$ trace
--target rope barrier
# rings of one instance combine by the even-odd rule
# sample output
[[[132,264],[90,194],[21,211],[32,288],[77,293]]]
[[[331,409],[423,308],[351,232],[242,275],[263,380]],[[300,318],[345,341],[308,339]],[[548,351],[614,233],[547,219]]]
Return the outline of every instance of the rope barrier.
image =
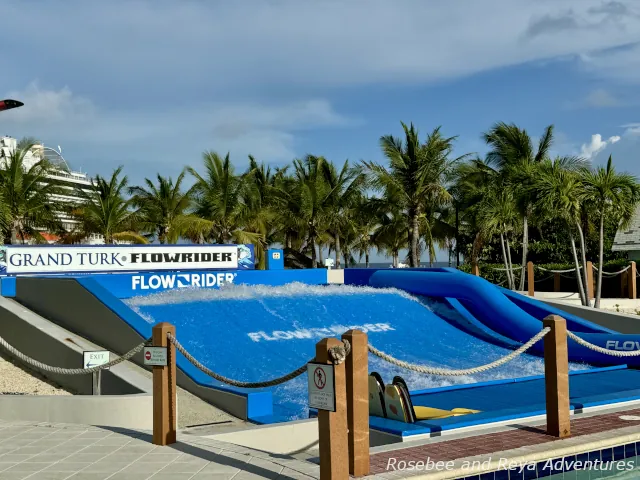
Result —
[[[522,266],[520,267],[515,267],[511,269],[492,267],[491,266],[491,270],[496,271],[514,271],[514,273],[517,273],[518,270],[523,270],[527,267],[522,267]]]
[[[105,364],[99,366],[88,368],[81,368],[71,369],[47,365],[24,354],[9,344],[9,343],[0,336],[0,345],[23,362],[41,371],[57,374],[68,375],[82,375],[89,374],[112,367],[129,359],[141,351],[145,346],[150,345],[151,339],[144,341],[120,357]]]
[[[601,347],[593,344],[579,337],[573,333],[567,330],[567,336],[579,344],[594,351],[605,354],[620,357],[631,357],[640,355],[640,350],[628,351],[624,351],[612,350]]]
[[[542,279],[534,280],[535,283],[542,282],[549,280],[553,278],[555,274],[552,274]]]
[[[575,268],[564,270],[557,270],[547,269],[543,267],[539,266],[536,266],[536,268],[546,272],[562,274],[565,273],[575,272],[576,270]]]
[[[173,335],[169,334],[167,336],[169,340],[175,347],[179,351],[196,367],[209,376],[223,383],[242,388],[262,388],[280,385],[301,375],[307,371],[307,362],[302,366],[295,370],[283,376],[271,380],[259,382],[245,382],[232,379],[221,375],[214,372],[205,366],[192,356],[180,343]],[[335,366],[344,362],[351,350],[350,344],[347,340],[343,340],[343,345],[334,346],[329,349],[329,354]]]
[[[603,269],[602,274],[603,276],[614,277],[623,273],[630,269],[631,265],[630,265],[617,272],[605,272]],[[597,273],[598,269],[595,265],[594,265],[593,264],[593,268]]]
[[[425,374],[443,376],[463,376],[482,372],[502,365],[516,358],[525,352],[546,335],[550,330],[549,326],[545,328],[516,350],[505,356],[491,363],[472,368],[456,370],[431,367],[414,364],[397,359],[386,353],[381,351],[369,344],[368,348],[371,353],[388,362],[399,367]]]

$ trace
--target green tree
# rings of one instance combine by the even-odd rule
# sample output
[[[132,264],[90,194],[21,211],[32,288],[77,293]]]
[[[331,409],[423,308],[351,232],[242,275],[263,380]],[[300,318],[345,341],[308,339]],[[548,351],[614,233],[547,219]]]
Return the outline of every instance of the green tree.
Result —
[[[404,140],[389,135],[381,136],[380,143],[382,150],[389,162],[389,168],[373,162],[363,162],[373,176],[373,185],[379,189],[386,189],[390,188],[399,193],[399,200],[408,220],[409,258],[411,267],[418,267],[420,259],[418,253],[420,237],[420,219],[427,205],[437,205],[447,203],[451,198],[443,182],[446,171],[463,156],[452,161],[448,158],[452,153],[455,137],[443,137],[439,126],[428,135],[425,144],[420,143],[417,129],[412,124],[408,126],[401,122],[404,132]]]
[[[554,160],[544,160],[540,166],[535,186],[538,195],[536,207],[542,216],[548,218],[559,218],[563,220],[567,228],[571,245],[571,251],[574,262],[579,292],[583,305],[588,306],[589,302],[588,293],[585,289],[587,275],[585,270],[585,282],[580,274],[580,268],[575,239],[575,232],[582,236],[580,217],[584,195],[584,188],[579,175],[574,167],[576,159],[566,158],[558,158]],[[584,255],[584,243],[582,243],[582,250]],[[583,254],[583,263],[586,263]]]
[[[594,308],[600,308],[604,254],[604,228],[606,215],[620,222],[622,228],[626,228],[633,217],[637,204],[640,200],[640,185],[635,177],[628,174],[615,172],[610,154],[606,167],[601,166],[593,170],[585,168],[581,179],[585,188],[585,201],[593,203],[598,214],[599,228],[599,242],[597,288]]]
[[[532,208],[535,201],[531,194],[533,191],[530,187],[535,180],[534,169],[530,168],[532,164],[540,164],[548,155],[553,142],[553,124],[546,127],[539,141],[537,149],[534,149],[533,141],[525,130],[513,124],[498,122],[483,136],[485,142],[492,148],[487,155],[488,162],[494,164],[509,183],[520,186],[515,191],[517,205],[523,222],[522,261],[521,268],[523,272],[527,262],[527,255],[529,230],[528,221],[532,214]],[[524,290],[524,275],[520,275],[520,290]]]
[[[4,234],[5,244],[8,240],[12,244],[25,243],[25,237],[30,236],[40,243],[47,243],[39,230],[44,229],[57,233],[63,229],[58,215],[64,208],[62,204],[54,199],[56,194],[61,194],[60,188],[47,180],[47,176],[51,173],[52,167],[49,162],[43,159],[37,159],[33,162],[28,158],[32,145],[26,145],[26,148],[17,148],[11,151],[9,155],[0,159],[2,166],[0,170],[0,226]]]
[[[515,289],[515,279],[511,257],[511,251],[508,238],[509,234],[514,228],[517,222],[518,216],[515,197],[511,189],[503,185],[502,188],[495,188],[486,196],[480,204],[478,213],[479,217],[485,237],[490,238],[497,233],[500,238],[502,253],[509,289]]]
[[[129,194],[133,195],[132,204],[138,208],[138,227],[143,231],[151,233],[162,244],[168,243],[173,244],[177,243],[182,233],[180,226],[192,219],[187,213],[191,205],[192,190],[183,192],[181,187],[185,177],[185,172],[181,172],[174,184],[172,179],[157,175],[157,185],[150,179],[145,179],[145,186],[136,186],[129,188]]]
[[[118,241],[128,241],[140,244],[147,244],[148,240],[136,232],[139,216],[133,208],[134,202],[132,198],[126,199],[124,197],[128,182],[127,176],[120,177],[122,165],[112,172],[111,178],[107,179],[98,175],[90,187],[78,188],[76,194],[83,200],[73,211],[74,216],[80,220],[84,235],[95,233],[102,235],[106,244],[112,244]]]
[[[326,187],[326,199],[322,207],[328,228],[333,238],[336,257],[335,267],[340,269],[340,258],[342,254],[341,243],[341,238],[354,231],[357,218],[355,209],[357,208],[361,193],[366,181],[366,176],[359,167],[350,167],[347,159],[338,173],[333,162],[327,162],[324,170]]]
[[[208,151],[203,154],[203,159],[205,174],[201,175],[190,166],[186,170],[195,177],[196,181],[193,188],[195,205],[194,212],[195,216],[189,219],[186,225],[182,225],[186,236],[200,243],[207,241],[225,244],[234,241],[241,244],[250,243],[257,244],[264,241],[264,235],[256,230],[256,215],[260,214],[248,206],[248,199],[251,193],[247,175],[236,176],[228,153],[223,159],[215,152]]]

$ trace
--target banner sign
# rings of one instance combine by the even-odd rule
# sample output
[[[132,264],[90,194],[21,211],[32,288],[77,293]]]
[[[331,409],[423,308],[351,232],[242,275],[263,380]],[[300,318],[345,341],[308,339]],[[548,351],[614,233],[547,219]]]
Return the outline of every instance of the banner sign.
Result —
[[[79,277],[79,282],[84,285],[96,283],[109,292],[115,297],[121,299],[155,294],[166,291],[182,289],[218,289],[224,286],[233,285],[264,285],[277,286],[292,283],[303,283],[313,285],[322,285],[327,283],[327,269],[305,269],[266,271],[265,270],[244,270],[228,271],[150,272],[128,273],[113,275],[96,274]]]
[[[11,246],[0,246],[0,273],[9,274],[50,274],[149,271],[171,270],[175,271],[190,270],[251,269],[255,268],[253,245],[145,245],[47,246]]]

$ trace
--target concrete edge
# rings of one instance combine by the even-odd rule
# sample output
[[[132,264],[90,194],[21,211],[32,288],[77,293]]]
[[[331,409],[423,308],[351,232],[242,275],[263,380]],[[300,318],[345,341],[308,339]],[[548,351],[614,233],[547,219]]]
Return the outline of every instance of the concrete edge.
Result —
[[[640,315],[636,315],[606,311],[580,305],[576,305],[556,299],[540,298],[535,299],[564,311],[606,328],[617,331],[623,334],[640,334]]]
[[[146,393],[141,394],[96,396],[90,395],[77,396],[57,395],[44,396],[16,395],[0,395],[0,410],[3,420],[14,421],[25,421],[90,425],[141,430],[153,430],[153,395]]]

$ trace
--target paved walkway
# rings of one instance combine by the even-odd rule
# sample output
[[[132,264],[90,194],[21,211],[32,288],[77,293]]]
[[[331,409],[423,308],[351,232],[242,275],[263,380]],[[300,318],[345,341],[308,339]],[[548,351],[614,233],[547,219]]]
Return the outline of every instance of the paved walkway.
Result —
[[[313,479],[319,476],[319,465],[285,456],[279,456],[205,438],[179,436],[179,442],[171,446],[159,447],[152,444],[150,433],[87,426],[26,422],[4,422],[0,419],[0,480],[61,480],[65,479],[82,480],[131,480],[135,479],[172,480],[211,480],[263,478],[280,479]]]

